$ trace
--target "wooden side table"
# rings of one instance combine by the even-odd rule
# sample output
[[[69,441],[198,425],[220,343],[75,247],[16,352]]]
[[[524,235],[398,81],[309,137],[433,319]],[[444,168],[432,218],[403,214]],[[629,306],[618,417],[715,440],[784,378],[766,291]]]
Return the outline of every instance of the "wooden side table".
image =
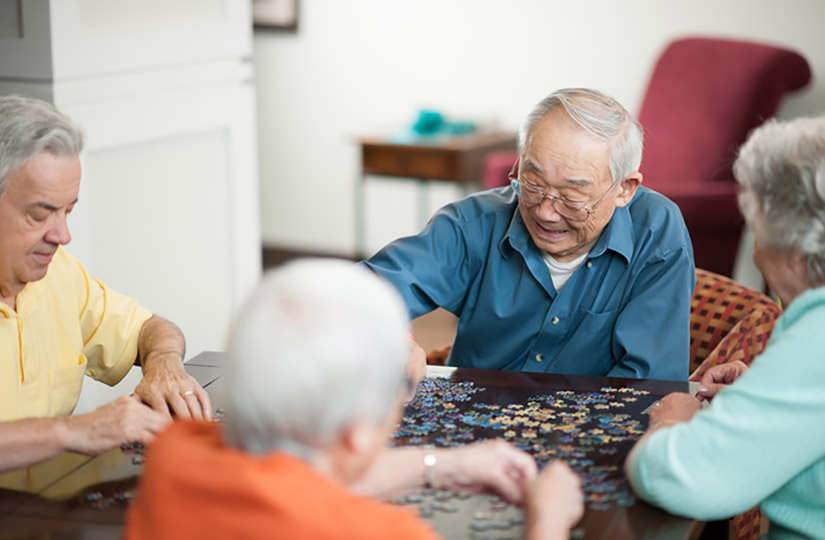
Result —
[[[466,193],[471,192],[482,176],[484,159],[487,154],[497,151],[514,151],[516,147],[516,133],[496,132],[470,135],[423,137],[413,142],[397,142],[379,137],[363,137],[358,140],[361,147],[362,170],[355,184],[356,257],[361,258],[365,252],[365,218],[364,185],[367,176],[405,178],[411,179],[419,183],[419,218],[423,224],[429,217],[425,188],[428,181],[443,181],[463,184]]]

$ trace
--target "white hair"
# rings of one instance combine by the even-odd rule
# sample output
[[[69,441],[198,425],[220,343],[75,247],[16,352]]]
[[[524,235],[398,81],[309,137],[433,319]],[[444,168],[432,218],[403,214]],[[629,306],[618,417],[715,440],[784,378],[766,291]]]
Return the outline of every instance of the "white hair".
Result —
[[[0,96],[0,196],[5,189],[8,174],[18,169],[39,153],[47,151],[59,156],[68,157],[77,156],[82,152],[84,141],[83,134],[79,127],[50,103],[36,99],[14,95]]]
[[[641,126],[618,101],[596,90],[584,88],[566,88],[555,91],[537,104],[524,120],[519,130],[519,150],[521,151],[533,129],[545,115],[559,107],[563,107],[568,116],[583,129],[598,139],[609,144],[609,166],[613,182],[617,183],[640,168],[643,148],[643,131]]]
[[[406,380],[405,366],[409,351],[407,312],[399,295],[390,285],[366,269],[345,261],[326,259],[307,259],[289,263],[267,274],[243,307],[230,335],[228,350],[230,361],[226,374],[228,405],[224,433],[228,444],[255,454],[284,451],[309,461],[319,449],[335,441],[345,427],[362,420],[381,422],[387,419]]]
[[[798,251],[807,257],[807,276],[811,284],[825,283],[825,115],[814,118],[802,118],[786,122],[770,120],[752,132],[740,151],[734,166],[734,174],[740,185],[739,204],[743,214],[761,244],[772,248]]]

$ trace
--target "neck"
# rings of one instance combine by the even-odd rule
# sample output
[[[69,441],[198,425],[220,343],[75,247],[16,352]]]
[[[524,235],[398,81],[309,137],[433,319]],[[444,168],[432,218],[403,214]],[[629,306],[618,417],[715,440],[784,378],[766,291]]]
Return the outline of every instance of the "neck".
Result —
[[[17,286],[9,286],[5,284],[0,284],[0,301],[9,306],[13,309],[16,309],[16,299],[17,295],[21,292],[25,285]]]
[[[359,455],[354,454],[338,444],[335,444],[320,451],[310,460],[310,464],[317,472],[341,485],[348,487],[354,482],[363,474],[365,466],[364,461]]]

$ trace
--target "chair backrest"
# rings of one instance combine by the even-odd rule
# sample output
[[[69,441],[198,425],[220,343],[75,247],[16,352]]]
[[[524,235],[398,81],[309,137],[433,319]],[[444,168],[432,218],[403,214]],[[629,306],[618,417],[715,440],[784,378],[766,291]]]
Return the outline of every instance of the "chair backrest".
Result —
[[[514,162],[518,159],[518,152],[509,151],[491,152],[486,156],[483,167],[482,188],[485,190],[505,186],[509,184],[508,174],[512,167]]]
[[[697,283],[691,302],[690,329],[690,380],[699,380],[707,369],[718,364],[739,360],[747,364],[760,354],[766,345],[781,311],[774,301],[762,293],[738,283],[731,279],[702,269],[696,269]]]
[[[732,165],[738,148],[745,140],[749,132],[774,114],[783,95],[787,92],[805,86],[811,78],[811,69],[803,56],[788,49],[758,43],[697,37],[673,41],[660,56],[651,76],[638,119],[645,129],[645,152],[641,168],[647,185],[655,189],[665,185],[681,186],[718,180],[732,180]]]

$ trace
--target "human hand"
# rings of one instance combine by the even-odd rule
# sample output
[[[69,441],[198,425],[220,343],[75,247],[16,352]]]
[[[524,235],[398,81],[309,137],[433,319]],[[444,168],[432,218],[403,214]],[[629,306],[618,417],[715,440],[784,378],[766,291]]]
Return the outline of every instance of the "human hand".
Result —
[[[182,361],[178,355],[174,354],[160,355],[162,354],[150,355],[151,362],[145,362],[143,368],[143,377],[133,392],[154,410],[170,418],[170,408],[176,417],[184,419],[211,420],[211,414],[212,408],[209,396],[194,378],[185,371]]]
[[[439,348],[427,351],[426,358],[427,363],[430,365],[444,366],[449,356],[452,349],[452,343],[451,343]]]
[[[65,450],[90,455],[96,455],[125,444],[137,443],[148,444],[171,420],[168,414],[164,415],[147,406],[134,396],[124,396],[89,413],[60,419],[65,428],[62,433],[62,445]]]
[[[697,393],[697,398],[701,401],[706,400],[711,401],[716,394],[721,390],[738,379],[741,375],[747,371],[748,366],[740,361],[735,361],[714,366],[709,369],[702,378]]]
[[[678,392],[674,392],[661,399],[653,408],[650,413],[649,424],[651,426],[661,422],[676,423],[689,421],[700,408],[701,404],[698,399],[689,394]]]
[[[541,472],[536,479],[527,486],[526,491],[527,510],[529,521],[527,534],[528,538],[566,538],[569,531],[581,518],[584,513],[584,495],[581,489],[580,478],[568,465],[561,461],[555,461],[548,464]]]
[[[491,440],[460,447],[436,450],[437,463],[434,478],[438,487],[455,491],[472,492],[493,491],[512,504],[520,504],[523,499],[525,486],[537,476],[537,467],[533,457],[502,440]]]

